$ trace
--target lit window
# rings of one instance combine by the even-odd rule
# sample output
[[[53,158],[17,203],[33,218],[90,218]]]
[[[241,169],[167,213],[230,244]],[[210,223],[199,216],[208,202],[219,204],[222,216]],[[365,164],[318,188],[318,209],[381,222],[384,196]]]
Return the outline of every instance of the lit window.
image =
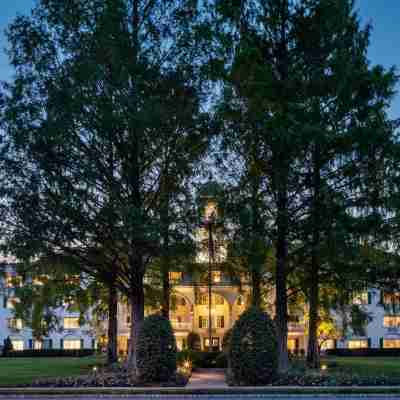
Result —
[[[207,305],[208,303],[208,298],[207,294],[202,294],[198,296],[197,300],[197,304],[202,305]]]
[[[71,285],[79,284],[80,280],[80,276],[78,275],[67,275],[66,274],[65,279],[66,284],[73,284]]]
[[[211,201],[209,201],[206,205],[205,207],[205,211],[204,215],[207,220],[213,217],[215,218],[217,214],[217,205],[215,202]]]
[[[387,293],[383,293],[383,303],[386,305],[392,305],[392,304],[396,305],[400,304],[400,292],[392,293],[385,292]]]
[[[237,304],[238,306],[242,306],[244,304],[243,297],[244,296],[239,296],[237,299]]]
[[[400,348],[400,339],[384,339],[383,342],[383,348]]]
[[[369,302],[369,298],[367,290],[362,292],[359,292],[354,294],[353,297],[353,304],[360,305],[367,305]]]
[[[368,348],[368,340],[364,339],[360,339],[362,340],[349,340],[348,343],[348,348],[351,349],[359,349]]]
[[[78,329],[80,325],[79,324],[79,318],[77,317],[64,317],[63,324],[64,329]]]
[[[324,350],[335,349],[335,340],[331,339],[327,339],[329,340],[325,340],[321,345],[321,350]]]
[[[400,316],[384,316],[383,325],[388,328],[396,328],[400,327]]]
[[[8,321],[8,327],[11,329],[17,330],[21,330],[23,328],[23,324],[22,319],[16,318],[10,318]]]
[[[5,277],[5,285],[7,288],[20,287],[22,286],[23,281],[22,276],[18,275],[7,274]]]
[[[222,296],[216,295],[212,297],[214,298],[213,299],[216,305],[224,305],[224,298]]]
[[[218,348],[219,348],[220,341],[218,337],[214,337],[211,339],[212,341],[212,346]],[[210,344],[210,339],[208,338],[204,338],[204,345],[205,347],[209,347]]]
[[[14,352],[15,351],[20,351],[24,350],[24,341],[22,340],[11,340]]]
[[[288,339],[287,342],[287,346],[288,350],[292,352],[299,347],[297,345],[297,342],[298,344],[297,339]]]
[[[81,340],[77,340],[67,339],[69,340],[64,340],[63,345],[63,349],[68,350],[76,350],[81,349]]]
[[[16,303],[20,301],[18,298],[13,297],[11,298],[7,298],[6,303],[6,308],[11,310],[15,309],[15,307]]]
[[[43,275],[35,277],[34,277],[32,281],[33,285],[42,286],[49,281],[50,277],[47,275]]]
[[[221,316],[217,316],[217,328],[224,328],[224,317],[223,315]]]
[[[208,319],[207,317],[199,316],[199,328],[203,329],[208,328]]]
[[[33,348],[36,350],[41,350],[43,347],[43,342],[39,340],[34,340],[33,344]]]
[[[212,274],[212,279],[214,283],[220,283],[221,281],[221,272],[219,271],[213,271]]]
[[[182,272],[171,271],[170,273],[169,271],[169,277],[170,281],[174,282],[178,282],[182,280]]]

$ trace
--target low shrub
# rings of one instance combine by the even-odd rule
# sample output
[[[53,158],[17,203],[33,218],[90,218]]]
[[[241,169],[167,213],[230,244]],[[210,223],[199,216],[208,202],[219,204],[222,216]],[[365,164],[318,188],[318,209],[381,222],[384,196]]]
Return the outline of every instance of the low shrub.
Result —
[[[113,368],[107,367],[97,369],[96,371],[86,375],[75,376],[59,378],[44,378],[35,380],[32,384],[24,386],[39,387],[135,387],[146,386],[148,385],[136,377],[132,370],[120,365],[119,367],[115,365]],[[178,373],[174,373],[167,382],[160,382],[158,386],[185,386],[188,381],[188,376]],[[152,382],[150,385],[157,385]]]
[[[137,362],[139,378],[144,382],[164,382],[168,381],[175,375],[177,367],[177,351],[175,337],[169,320],[162,316],[157,314],[146,317],[140,330],[138,339],[137,350]]]
[[[75,350],[57,349],[42,349],[38,350],[32,349],[27,350],[13,351],[7,352],[6,357],[11,357],[15,358],[22,357],[84,357],[93,355],[96,351],[92,349],[79,349]]]
[[[380,375],[381,376],[362,376],[354,374],[338,373],[331,374],[326,372],[319,371],[315,372],[307,371],[291,371],[286,374],[280,376],[274,380],[273,384],[279,386],[321,386],[325,387],[340,386],[395,386],[400,385],[400,377]]]
[[[345,349],[339,348],[341,349],[332,349],[326,350],[325,354],[328,356],[351,357],[366,357],[364,356],[373,357],[400,357],[400,348],[371,348],[349,349]]]
[[[243,313],[235,323],[232,331],[228,355],[229,361],[229,377],[236,385],[264,385],[269,384],[274,380],[277,375],[278,361],[278,350],[275,327],[270,317],[259,309],[254,307],[251,307]]]
[[[13,347],[12,342],[9,336],[5,339],[4,344],[2,351],[2,356],[5,357],[9,356],[9,354],[13,351]]]

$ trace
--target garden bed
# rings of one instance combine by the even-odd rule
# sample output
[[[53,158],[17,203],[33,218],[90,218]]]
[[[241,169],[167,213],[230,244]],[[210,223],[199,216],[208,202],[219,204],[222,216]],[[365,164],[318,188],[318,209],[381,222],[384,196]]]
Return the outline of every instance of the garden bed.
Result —
[[[109,368],[107,367],[96,369],[89,374],[55,378],[48,378],[36,379],[31,384],[23,385],[26,387],[52,387],[56,388],[71,387],[183,387],[188,383],[189,376],[178,371],[169,381],[160,383],[144,382],[137,378],[136,375],[129,370],[120,365]]]

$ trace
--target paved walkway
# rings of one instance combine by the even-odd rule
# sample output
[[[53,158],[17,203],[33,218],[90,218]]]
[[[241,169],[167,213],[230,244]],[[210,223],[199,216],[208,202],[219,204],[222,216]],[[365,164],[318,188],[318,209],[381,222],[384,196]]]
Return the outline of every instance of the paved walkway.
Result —
[[[227,388],[227,385],[225,381],[225,371],[222,369],[198,369],[193,371],[192,375],[187,386],[186,387],[191,389],[198,388]]]

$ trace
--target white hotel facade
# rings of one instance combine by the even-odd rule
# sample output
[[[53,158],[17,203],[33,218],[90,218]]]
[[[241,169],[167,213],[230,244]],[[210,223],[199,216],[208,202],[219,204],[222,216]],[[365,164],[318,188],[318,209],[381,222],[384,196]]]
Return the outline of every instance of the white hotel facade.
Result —
[[[85,316],[86,324],[81,327],[79,312],[74,312],[66,306],[62,306],[55,310],[60,322],[59,327],[40,341],[35,340],[30,329],[23,326],[22,321],[15,318],[13,311],[14,305],[18,300],[15,296],[14,284],[19,281],[12,263],[0,262],[0,347],[9,336],[15,350],[48,348],[59,349],[93,349],[105,340],[106,322],[96,327],[90,314]],[[376,289],[369,289],[355,297],[355,301],[370,317],[363,337],[349,334],[342,338],[330,339],[324,343],[324,348],[400,348],[400,294],[386,294]],[[207,349],[210,345],[208,285],[193,281],[190,275],[179,272],[170,272],[170,279],[173,290],[173,298],[170,317],[179,348],[185,348],[188,334],[193,331],[199,335],[201,349]],[[245,309],[249,291],[249,287],[244,283],[239,290],[238,286],[232,284],[231,280],[216,268],[212,273],[211,328],[211,345],[215,350],[221,349],[223,336]],[[303,312],[295,316],[294,322],[289,323],[288,346],[290,351],[306,351],[307,341],[307,327]],[[130,327],[130,315],[127,304],[118,303],[118,346],[121,353],[127,352]],[[208,236],[204,228],[200,228],[197,240],[203,240]],[[218,245],[223,249],[220,253],[224,259],[224,244],[222,239]],[[200,252],[198,256],[199,261],[203,261],[206,256]],[[273,313],[273,299],[270,300],[269,312]],[[34,282],[28,284],[40,284]]]

